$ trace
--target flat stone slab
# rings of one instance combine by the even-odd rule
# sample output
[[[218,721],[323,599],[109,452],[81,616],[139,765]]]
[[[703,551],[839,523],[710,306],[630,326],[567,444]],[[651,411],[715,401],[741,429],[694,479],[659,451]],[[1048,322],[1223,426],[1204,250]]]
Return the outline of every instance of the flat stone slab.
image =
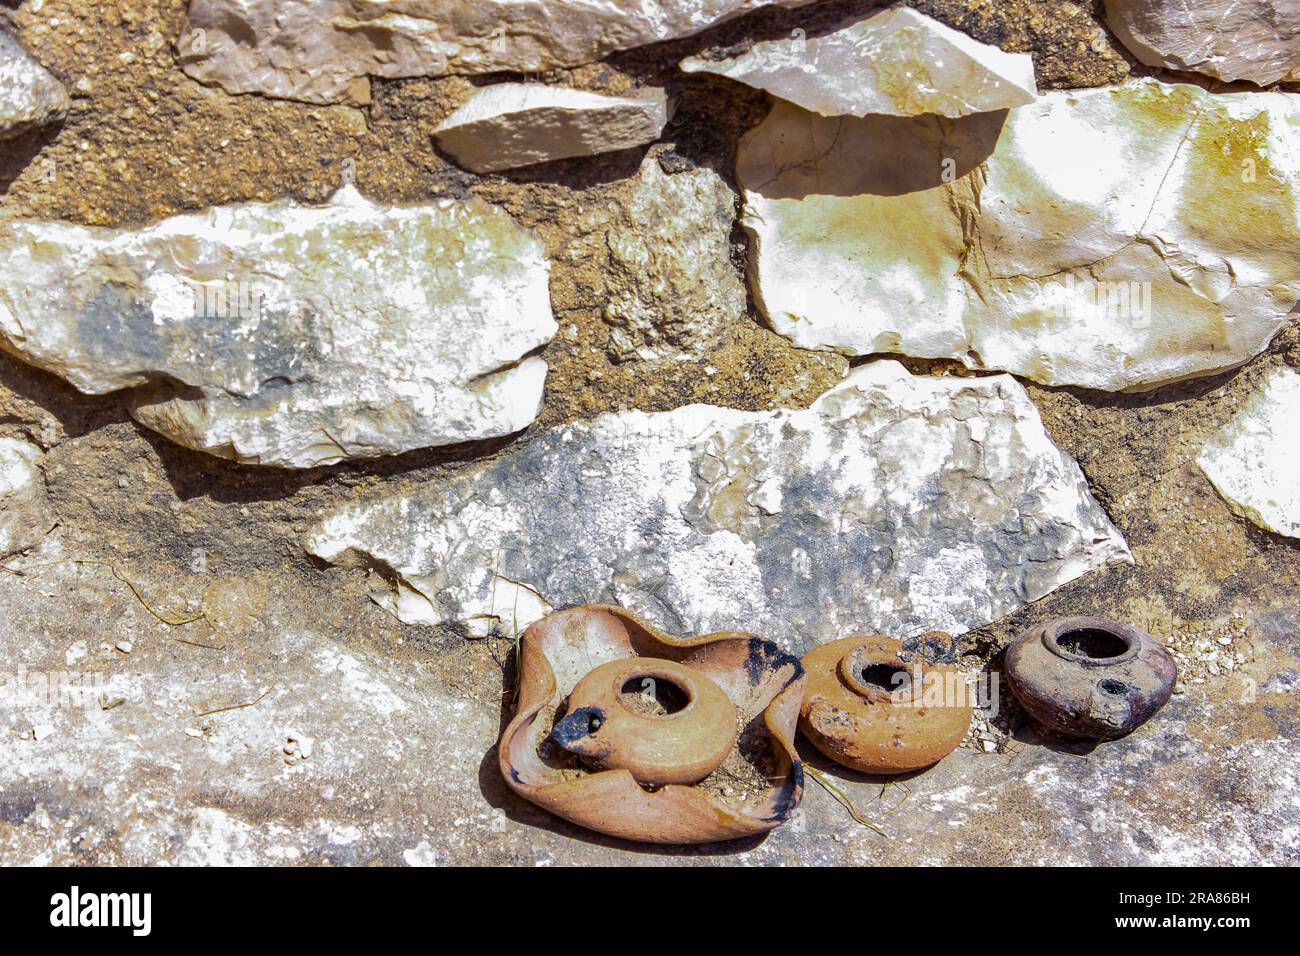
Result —
[[[824,116],[881,114],[903,116],[934,114],[952,117],[1011,108],[1032,102],[1038,94],[1031,55],[1010,53],[978,41],[908,7],[894,7],[849,20],[823,35],[760,42],[738,57],[716,61],[697,56],[681,61],[683,71],[715,73],[742,82]]]
[[[1081,749],[1022,724],[996,753],[966,746],[882,796],[880,783],[813,762],[884,834],[864,828],[810,778],[798,813],[765,839],[693,848],[651,847],[593,836],[512,795],[500,777],[493,749],[502,721],[500,672],[481,642],[464,651],[420,649],[420,660],[358,641],[356,609],[320,590],[301,597],[267,596],[256,580],[183,582],[187,591],[220,586],[265,607],[247,624],[226,623],[219,635],[198,624],[178,630],[157,622],[106,569],[49,563],[58,553],[34,557],[28,577],[0,574],[0,659],[6,697],[0,711],[0,859],[9,865],[645,865],[648,861],[689,865],[837,864],[842,865],[1286,865],[1300,860],[1300,814],[1295,797],[1300,760],[1299,621],[1294,606],[1251,616],[1257,647],[1273,651],[1239,675],[1215,679],[1174,698],[1155,719],[1124,740]],[[454,685],[428,672],[427,657],[450,653],[461,677]],[[149,594],[166,594],[158,581],[136,579]],[[125,638],[135,645],[129,655],[112,646]],[[72,687],[88,689],[79,705]],[[1248,699],[1243,679],[1259,689]]]
[[[1266,86],[1281,81],[1300,81],[1300,0],[1106,0],[1107,23],[1121,42],[1137,58],[1147,65],[1173,70],[1200,73],[1228,81],[1243,80]]]
[[[270,96],[320,103],[368,101],[370,77],[392,78],[502,72],[533,73],[594,62],[615,51],[688,36],[736,16],[767,6],[800,7],[812,0],[546,0],[496,0],[487,8],[477,0],[407,0],[398,12],[371,0],[190,0],[188,23],[178,44],[183,70],[199,81],[217,83],[231,93],[259,92]]]
[[[863,355],[885,352],[959,360],[972,369],[1001,369],[1047,384],[1136,391],[1236,367],[1259,353],[1292,317],[1300,297],[1300,97],[1285,93],[1211,94],[1195,86],[1143,80],[1108,88],[1048,93],[1019,110],[961,118],[821,117],[779,100],[765,120],[741,141],[736,172],[745,194],[744,224],[752,239],[751,284],[757,304],[774,329],[800,346]]]
[[[373,205],[348,186],[329,205],[249,204],[178,216],[142,229],[89,228],[56,222],[10,221],[0,224],[0,345],[26,361],[59,375],[85,393],[98,394],[149,384],[133,396],[132,413],[141,423],[187,447],[246,463],[301,468],[511,434],[529,425],[541,407],[547,365],[534,355],[557,331],[549,303],[548,268],[541,242],[503,211],[478,200],[403,207]]]
[[[30,130],[62,119],[71,103],[63,84],[25,51],[17,39],[4,30],[0,30],[0,141],[20,135]]]
[[[670,102],[662,89],[651,89],[635,97],[613,97],[570,88],[520,83],[504,83],[480,88],[434,130],[434,140],[464,168],[482,173],[641,146],[657,139],[671,116]]]
[[[1300,419],[1300,374],[1288,367],[1274,371],[1265,379],[1246,405],[1205,447],[1197,460],[1199,466],[1234,512],[1267,530],[1292,537],[1300,537],[1300,442],[1296,441]]]
[[[999,618],[1091,570],[1132,560],[1124,540],[1092,497],[1079,467],[1052,444],[1023,388],[1007,375],[972,379],[914,377],[895,362],[881,361],[858,370],[806,411],[748,412],[698,405],[661,413],[622,412],[542,433],[496,460],[416,491],[342,508],[323,520],[305,542],[309,553],[334,563],[358,560],[390,570],[395,588],[374,598],[408,623],[459,623],[472,633],[513,632],[555,608],[584,603],[615,603],[674,633],[753,631],[795,650],[854,633],[915,634],[934,628],[959,633]]]

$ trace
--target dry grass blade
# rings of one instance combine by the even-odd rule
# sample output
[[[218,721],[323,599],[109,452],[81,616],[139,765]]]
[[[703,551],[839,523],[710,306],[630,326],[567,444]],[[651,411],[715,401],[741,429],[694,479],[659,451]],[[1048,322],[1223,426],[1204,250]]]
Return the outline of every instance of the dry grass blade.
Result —
[[[252,701],[216,708],[195,714],[193,719],[253,707],[269,696],[273,688],[269,688],[256,699]]]
[[[165,625],[175,628],[202,621],[208,621],[206,609],[201,608],[197,613],[187,617],[172,617],[155,608],[144,595],[140,587],[121,573],[116,566],[109,562],[91,559],[80,559],[72,558],[33,565],[31,569],[17,569],[0,564],[0,569],[14,576],[26,577],[30,571],[65,564],[108,568],[114,578],[126,586],[142,607],[154,618]],[[217,650],[223,650],[219,646],[176,637],[176,641],[192,646]]]
[[[162,623],[174,627],[178,627],[206,619],[206,612],[202,609],[195,615],[185,618],[171,618],[156,610],[147,600],[139,587],[119,572],[116,567],[105,562],[76,562],[79,563],[98,564],[108,567],[115,578],[127,586],[139,602],[151,615]]]
[[[878,833],[883,836],[888,836],[881,827],[864,818],[857,810],[851,799],[832,783],[819,771],[805,764],[804,769],[807,775],[821,786],[846,809],[857,823]]]

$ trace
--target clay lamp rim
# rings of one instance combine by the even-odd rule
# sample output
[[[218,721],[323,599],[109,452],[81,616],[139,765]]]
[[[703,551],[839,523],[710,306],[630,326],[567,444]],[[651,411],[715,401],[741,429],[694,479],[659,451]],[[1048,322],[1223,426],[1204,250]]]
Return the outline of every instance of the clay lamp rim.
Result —
[[[789,820],[800,803],[804,787],[803,763],[794,741],[807,676],[800,661],[756,634],[733,631],[694,636],[666,635],[625,609],[606,605],[586,605],[552,613],[530,625],[520,638],[521,671],[516,712],[499,739],[497,764],[506,785],[523,799],[579,826],[622,839],[663,844],[698,844],[758,836]],[[770,787],[734,803],[699,785],[669,784],[651,791],[644,789],[627,769],[610,769],[568,779],[547,765],[538,753],[539,733],[545,729],[547,707],[558,707],[582,674],[591,672],[593,653],[603,661],[640,660],[633,672],[649,673],[655,667],[645,659],[656,658],[690,667],[701,675],[699,707],[705,706],[704,680],[712,680],[747,720],[756,720],[769,737],[768,746],[776,765]],[[674,730],[680,725],[659,725]]]
[[[1082,617],[1061,620],[1043,629],[1041,641],[1045,648],[1058,657],[1084,667],[1093,668],[1109,667],[1125,663],[1136,657],[1140,651],[1142,642],[1141,635],[1134,629],[1121,623],[1099,618]],[[1124,650],[1117,654],[1105,656],[1094,656],[1069,650],[1061,644],[1061,640],[1071,635],[1086,632],[1100,633],[1124,644]]]
[[[854,693],[872,702],[885,703],[907,703],[913,701],[924,676],[923,666],[919,657],[907,662],[896,654],[882,655],[880,648],[871,642],[864,642],[842,657],[838,667],[840,677]],[[873,667],[884,667],[907,673],[910,679],[907,686],[890,689],[879,684],[862,678],[863,671]]]
[[[621,675],[614,675],[611,683],[612,697],[622,709],[639,718],[660,721],[666,721],[686,716],[695,710],[698,694],[694,675],[688,672],[689,668],[682,666],[680,674],[676,669],[653,666],[637,668],[633,672]],[[647,678],[662,682],[683,692],[687,701],[681,708],[661,714],[646,714],[630,707],[625,699],[625,688],[628,683],[642,680]]]

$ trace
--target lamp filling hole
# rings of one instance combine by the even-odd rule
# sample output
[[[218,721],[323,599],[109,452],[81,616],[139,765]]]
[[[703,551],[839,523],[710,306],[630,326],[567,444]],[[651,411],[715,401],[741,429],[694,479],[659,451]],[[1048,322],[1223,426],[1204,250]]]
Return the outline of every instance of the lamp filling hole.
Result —
[[[627,708],[635,713],[647,716],[667,716],[684,710],[691,700],[685,689],[662,677],[643,675],[629,677],[620,688],[620,699]]]
[[[1129,644],[1124,638],[1106,631],[1095,629],[1082,629],[1065,632],[1056,637],[1056,641],[1059,647],[1066,652],[1091,659],[1106,659],[1122,656],[1129,648]]]
[[[888,663],[874,663],[864,667],[860,673],[859,678],[862,684],[873,687],[877,687],[891,694],[910,691],[912,685],[911,676],[907,670]]]

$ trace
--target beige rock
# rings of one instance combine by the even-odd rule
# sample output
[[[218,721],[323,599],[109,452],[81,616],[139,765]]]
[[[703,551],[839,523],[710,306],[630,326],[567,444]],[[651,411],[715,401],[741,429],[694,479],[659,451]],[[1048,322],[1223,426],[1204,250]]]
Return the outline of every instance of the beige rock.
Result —
[[[1092,496],[1077,465],[1053,445],[1023,387],[1007,375],[973,378],[913,376],[895,361],[875,361],[858,369],[808,409],[757,413],[697,404],[659,413],[625,412],[536,432],[497,457],[442,481],[425,481],[411,490],[343,506],[324,518],[305,542],[308,552],[330,562],[384,568],[394,587],[372,597],[407,623],[460,623],[472,633],[517,634],[552,608],[592,602],[617,604],[657,624],[695,633],[742,629],[799,649],[849,633],[919,634],[936,627],[957,634],[1004,616],[1089,571],[1132,560],[1127,545]]]
[[[31,548],[38,544],[50,529],[52,522],[44,482],[38,467],[43,454],[38,447],[20,439],[0,438],[0,559]]]
[[[148,384],[132,396],[133,413],[140,422],[187,447],[248,463],[300,468],[509,434],[528,426],[540,408],[547,365],[535,354],[558,330],[550,310],[547,262],[540,242],[502,210],[477,200],[404,207],[373,205],[348,186],[329,205],[249,204],[178,216],[140,230],[88,228],[57,222],[10,221],[0,225],[0,346],[93,395]]]
[[[637,97],[614,97],[573,89],[536,84],[504,83],[478,89],[469,99],[434,130],[434,138],[463,168],[482,173],[635,147],[656,140],[671,116],[670,104],[662,89],[651,89]]]
[[[62,84],[53,75],[30,56],[13,36],[0,29],[0,140],[12,138],[34,128],[62,119],[69,106],[69,97]]]
[[[1300,81],[1300,0],[1106,0],[1107,23],[1121,41],[1143,64],[1172,70],[1196,72],[1229,81],[1244,80],[1267,86],[1282,80]]]
[[[317,103],[368,101],[370,76],[391,78],[514,71],[531,73],[596,61],[617,50],[688,36],[733,17],[768,5],[798,7],[811,0],[545,0],[268,0],[191,0],[187,25],[178,45],[184,70],[200,81],[217,83],[232,93],[254,92]]]
[[[825,116],[881,114],[907,116],[931,113],[952,117],[1016,107],[1032,102],[1037,93],[1032,56],[1010,53],[978,41],[908,7],[896,7],[849,19],[825,35],[761,42],[739,57],[715,62],[695,56],[683,61],[680,68],[688,72],[713,72],[758,88]]]
[[[741,144],[737,164],[746,199],[743,222],[752,237],[751,274],[756,301],[775,329],[803,347],[861,354],[884,352],[957,359],[974,369],[1004,369],[1042,382],[1112,390],[1143,389],[1236,366],[1259,353],[1293,314],[1300,291],[1300,98],[1283,93],[1211,94],[1198,87],[1145,80],[1111,88],[1049,93],[1010,114],[981,114],[952,121],[933,117],[822,118],[781,102]]]
[[[591,238],[608,257],[608,267],[603,270],[605,289],[603,318],[611,327],[608,352],[615,361],[665,362],[703,358],[724,341],[731,326],[747,319],[747,296],[741,273],[731,260],[731,236],[736,214],[736,196],[716,172],[703,166],[669,175],[652,156],[643,162],[634,190],[606,231],[596,231]]]
[[[1300,373],[1287,367],[1271,373],[1243,408],[1206,446],[1197,460],[1199,466],[1235,513],[1274,533],[1300,538],[1300,442],[1296,441],[1297,425],[1300,420]]]

